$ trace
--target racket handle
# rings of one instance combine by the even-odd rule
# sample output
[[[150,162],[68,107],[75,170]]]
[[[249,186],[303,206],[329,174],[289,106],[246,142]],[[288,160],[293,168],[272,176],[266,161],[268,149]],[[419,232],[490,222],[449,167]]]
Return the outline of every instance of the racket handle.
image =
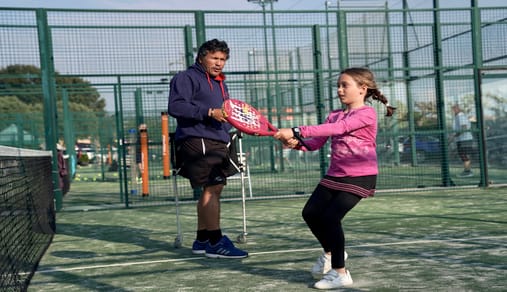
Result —
[[[299,142],[302,146],[304,146],[307,150],[311,150],[301,137],[300,130],[298,127],[293,127],[292,129],[293,135]]]

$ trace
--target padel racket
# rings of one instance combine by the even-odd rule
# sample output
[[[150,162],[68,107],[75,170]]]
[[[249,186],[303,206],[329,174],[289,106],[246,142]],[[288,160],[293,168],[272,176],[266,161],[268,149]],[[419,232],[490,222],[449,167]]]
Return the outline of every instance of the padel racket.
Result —
[[[224,115],[229,123],[239,130],[249,135],[260,136],[273,136],[278,130],[275,126],[270,123],[267,118],[260,113],[257,109],[245,102],[235,99],[228,99],[224,101],[222,109]],[[299,142],[309,150],[309,148],[300,137],[296,137],[299,141]]]

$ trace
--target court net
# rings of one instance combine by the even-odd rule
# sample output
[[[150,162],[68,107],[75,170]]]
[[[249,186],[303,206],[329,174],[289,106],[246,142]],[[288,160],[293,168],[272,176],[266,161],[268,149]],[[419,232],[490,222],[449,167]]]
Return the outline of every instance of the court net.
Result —
[[[52,165],[51,151],[39,151],[0,146],[0,278],[0,291],[26,291],[29,283],[37,267],[40,260],[52,241],[55,230],[55,215],[53,198]]]

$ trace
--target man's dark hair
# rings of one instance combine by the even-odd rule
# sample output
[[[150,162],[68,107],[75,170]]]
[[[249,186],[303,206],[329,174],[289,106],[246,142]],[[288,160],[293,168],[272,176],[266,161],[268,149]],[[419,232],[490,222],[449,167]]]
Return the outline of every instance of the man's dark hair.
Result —
[[[224,41],[220,41],[216,39],[212,39],[212,40],[207,41],[200,46],[197,56],[197,59],[201,59],[205,57],[208,53],[213,53],[219,51],[225,53],[227,57],[226,56],[227,60],[229,57],[229,53],[230,51],[226,42]]]

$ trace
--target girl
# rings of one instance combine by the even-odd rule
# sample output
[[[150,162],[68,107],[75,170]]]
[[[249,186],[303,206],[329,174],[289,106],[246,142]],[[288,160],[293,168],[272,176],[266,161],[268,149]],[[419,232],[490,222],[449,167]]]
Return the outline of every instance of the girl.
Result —
[[[395,108],[389,105],[387,99],[377,88],[373,73],[368,68],[349,68],[341,72],[338,81],[338,95],[341,103],[345,105],[344,109],[335,110],[330,113],[323,124],[280,129],[274,137],[280,140],[289,147],[305,151],[312,151],[320,149],[331,138],[331,162],[326,174],[319,183],[303,208],[302,215],[305,221],[323,248],[324,252],[318,259],[312,270],[313,277],[321,280],[313,284],[316,289],[332,289],[350,285],[354,283],[349,272],[345,267],[345,239],[341,221],[344,217],[360,200],[374,195],[378,171],[376,151],[377,118],[374,108],[365,104],[370,97],[383,103],[387,108],[387,116],[391,116],[394,112]],[[305,139],[305,143],[310,149],[301,146],[296,138],[297,135]]]

